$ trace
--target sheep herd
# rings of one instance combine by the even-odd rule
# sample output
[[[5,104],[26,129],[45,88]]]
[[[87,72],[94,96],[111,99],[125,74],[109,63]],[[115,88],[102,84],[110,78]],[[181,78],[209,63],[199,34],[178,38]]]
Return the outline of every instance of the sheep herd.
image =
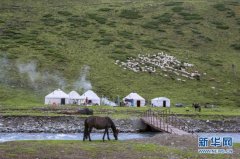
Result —
[[[165,73],[163,75],[167,77],[169,73],[172,73],[178,76],[180,76],[191,79],[195,79],[200,80],[200,74],[196,69],[195,71],[194,65],[189,63],[180,61],[178,60],[173,56],[160,52],[162,53],[152,54],[148,54],[144,55],[138,54],[137,58],[131,58],[133,57],[128,58],[126,62],[125,62],[118,60],[115,61],[115,64],[118,65],[124,69],[128,69],[135,72],[142,72],[155,73],[161,70]],[[179,80],[186,81],[179,78],[176,79]]]

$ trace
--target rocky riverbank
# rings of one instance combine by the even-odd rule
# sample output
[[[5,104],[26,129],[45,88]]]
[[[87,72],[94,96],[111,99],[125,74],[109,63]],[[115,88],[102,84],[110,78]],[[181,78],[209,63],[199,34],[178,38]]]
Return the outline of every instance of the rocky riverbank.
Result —
[[[17,116],[0,116],[0,132],[10,133],[13,132],[22,132],[35,133],[39,132],[52,133],[70,133],[83,132],[84,128],[84,118],[73,116],[49,117]],[[183,119],[191,126],[194,132],[240,132],[240,117],[236,117],[230,119],[230,118],[223,120],[199,120],[188,118]],[[137,132],[147,130],[148,127],[137,118],[130,119],[114,119],[114,122],[121,132]],[[94,130],[92,131],[99,132]]]
[[[213,132],[233,132],[240,132],[240,117],[235,117],[231,118],[227,118],[220,120],[201,120],[191,119],[189,118],[184,120],[192,126],[193,132],[204,132],[208,133]]]
[[[83,132],[84,128],[84,122],[85,118],[78,117],[72,116],[50,117],[28,117],[18,116],[20,117],[13,116],[15,117],[12,116],[8,117],[0,117],[0,132],[22,132],[35,133],[39,132],[54,133],[70,133]],[[144,129],[147,127],[139,120],[141,119],[118,119],[114,120],[114,122],[119,129],[123,132],[137,132],[142,129]],[[97,132],[94,128],[92,132]]]

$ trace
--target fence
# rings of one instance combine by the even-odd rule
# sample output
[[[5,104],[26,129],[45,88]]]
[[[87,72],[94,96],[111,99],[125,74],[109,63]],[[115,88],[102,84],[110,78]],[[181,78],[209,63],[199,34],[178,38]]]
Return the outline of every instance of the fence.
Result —
[[[147,119],[150,125],[158,129],[160,129],[170,133],[174,133],[172,128],[171,127],[171,126],[188,132],[193,132],[191,126],[182,119],[177,116],[178,115],[172,112],[168,109],[160,111],[155,111],[155,112],[150,109],[149,109],[140,116],[144,119]]]

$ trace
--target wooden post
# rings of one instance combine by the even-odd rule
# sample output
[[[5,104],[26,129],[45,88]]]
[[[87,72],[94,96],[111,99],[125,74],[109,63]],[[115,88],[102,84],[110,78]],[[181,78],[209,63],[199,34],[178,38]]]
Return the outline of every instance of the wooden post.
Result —
[[[236,76],[236,68],[235,64],[232,64],[232,68],[234,79]]]
[[[168,126],[168,122],[167,125],[167,131],[169,132]]]
[[[165,112],[164,111],[162,112],[163,120],[165,123]]]
[[[166,110],[166,123],[168,123],[168,110]]]
[[[152,125],[152,113],[150,111],[150,122]]]
[[[153,113],[153,126],[155,122],[155,120],[154,111]]]

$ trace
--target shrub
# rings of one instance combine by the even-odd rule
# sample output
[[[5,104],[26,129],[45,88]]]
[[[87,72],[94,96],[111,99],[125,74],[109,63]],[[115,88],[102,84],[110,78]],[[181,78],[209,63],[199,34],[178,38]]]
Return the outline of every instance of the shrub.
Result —
[[[106,24],[107,25],[111,27],[116,27],[116,22],[115,21],[111,21]]]
[[[107,33],[106,32],[106,30],[100,29],[98,33],[101,34]]]
[[[202,34],[197,30],[192,30],[192,33],[197,34]]]
[[[6,30],[2,31],[2,36],[0,33],[0,37],[4,38],[5,39],[9,39],[14,40],[19,39],[23,37],[22,33],[18,32],[14,30]]]
[[[58,14],[65,16],[69,16],[73,14],[67,11],[58,11]]]
[[[154,41],[152,40],[142,40],[141,43],[144,47],[149,48],[155,49],[159,49],[158,45],[157,47]]]
[[[62,20],[51,17],[46,18],[46,17],[45,17],[40,20],[44,22],[43,23],[47,26],[55,26],[61,24],[63,21]]]
[[[183,2],[169,2],[164,4],[166,6],[178,6],[183,4]]]
[[[184,35],[184,33],[180,30],[176,30],[175,32],[179,35]]]
[[[118,34],[123,37],[127,39],[128,39],[132,40],[133,38],[133,34],[131,32],[125,31],[119,31]]]
[[[215,27],[219,29],[225,30],[229,29],[229,26],[223,25],[220,25],[218,26]]]
[[[234,44],[233,44],[230,46],[236,50],[240,50],[240,43],[236,44],[238,43]]]
[[[99,11],[107,12],[112,10],[114,9],[108,8],[100,8]]]
[[[227,8],[226,8],[224,4],[215,4],[213,7],[219,11],[225,11],[229,9]]]
[[[120,14],[120,17],[128,19],[136,19],[144,17],[138,13],[140,12],[138,11],[133,9],[131,10],[122,10]]]
[[[158,24],[159,26],[159,22],[155,21],[152,21],[148,22],[141,26],[144,28],[149,29],[158,29],[159,28]]]
[[[174,14],[167,13],[165,13],[159,16],[152,17],[152,18],[157,20],[159,22],[157,23],[161,23],[170,24],[171,23],[171,19],[173,15]]]
[[[113,37],[109,36],[105,36],[105,37],[100,38],[102,39],[97,39],[93,40],[95,41],[102,45],[108,45],[112,43],[112,41],[113,43],[115,39]]]
[[[162,32],[166,32],[166,31],[162,29],[158,29],[157,31]]]
[[[216,28],[225,30],[229,29],[229,26],[228,26],[221,22],[215,22],[217,21],[211,23],[214,24],[215,24]]]
[[[54,16],[51,14],[47,14],[43,15],[44,18],[48,18]]]
[[[91,30],[83,30],[81,31],[87,34],[92,34],[94,32]]]
[[[133,49],[133,46],[130,44],[126,44],[125,48],[126,47],[128,49]]]
[[[70,17],[67,19],[70,23],[71,21],[71,26],[75,27],[80,26],[85,27],[89,25],[90,25],[90,21],[89,23],[85,18],[76,16],[71,16],[73,17]]]
[[[172,8],[172,11],[175,12],[180,12],[185,9],[182,7],[177,6],[177,7]]]
[[[211,38],[207,37],[203,38],[205,39],[205,42],[209,42],[213,41]]]
[[[225,16],[230,18],[231,17],[235,17],[235,12],[231,10],[232,11],[228,11],[227,14],[227,16]]]
[[[101,24],[105,24],[107,21],[108,20],[104,17],[98,16],[97,14],[91,13],[92,14],[88,14],[88,17],[95,20],[96,21]]]
[[[180,12],[179,15],[184,16],[182,17],[186,20],[202,20],[203,18],[198,14],[194,13]]]
[[[235,19],[238,25],[240,25],[240,18],[237,18]]]
[[[125,61],[128,57],[130,57],[130,55],[129,55],[125,52],[120,50],[116,50],[112,51],[112,54],[110,55],[110,59],[111,58],[115,60]]]
[[[115,48],[117,48],[123,49],[125,46],[122,44],[116,44],[115,46],[114,44]]]

